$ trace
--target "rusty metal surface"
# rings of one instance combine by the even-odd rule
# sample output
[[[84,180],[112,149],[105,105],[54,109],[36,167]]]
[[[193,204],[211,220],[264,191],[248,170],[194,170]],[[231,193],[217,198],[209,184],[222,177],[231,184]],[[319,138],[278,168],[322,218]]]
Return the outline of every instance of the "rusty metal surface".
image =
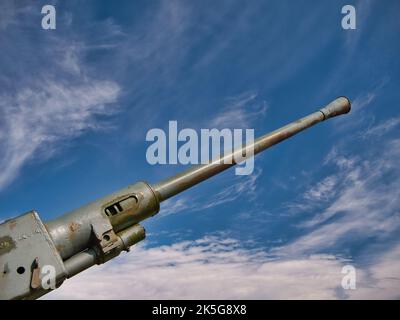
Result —
[[[86,249],[91,242],[93,237],[93,224],[95,221],[99,225],[98,220],[102,221],[116,232],[123,230],[155,214],[159,211],[159,203],[151,187],[146,182],[138,182],[114,193],[100,199],[51,221],[47,222],[46,226],[62,258],[65,260]],[[137,203],[132,203],[132,206],[110,217],[106,214],[105,210],[113,203],[120,201],[134,194],[138,200]]]
[[[59,285],[66,277],[65,268],[60,256],[45,227],[36,212],[32,211],[11,220],[7,221],[0,225],[0,245],[1,249],[0,258],[0,299],[26,299],[38,297],[46,293],[41,287],[40,276],[40,268],[46,265],[50,265],[55,268],[56,276],[56,281]]]
[[[10,252],[11,251],[16,248],[16,244],[12,237],[8,236],[0,236],[0,256]]]
[[[125,248],[123,249],[128,251],[130,247],[139,242],[145,239],[145,230],[141,225],[137,224],[133,226],[124,230],[117,234],[122,241],[124,247]]]
[[[66,260],[64,263],[68,278],[69,278],[79,273],[96,264],[100,264],[106,262],[100,251],[94,248],[90,248],[79,253]],[[114,256],[105,257],[110,259],[118,255],[123,251],[129,251],[129,248],[135,244],[141,241],[145,238],[145,228],[137,224],[124,230],[117,234],[118,240],[118,246]]]

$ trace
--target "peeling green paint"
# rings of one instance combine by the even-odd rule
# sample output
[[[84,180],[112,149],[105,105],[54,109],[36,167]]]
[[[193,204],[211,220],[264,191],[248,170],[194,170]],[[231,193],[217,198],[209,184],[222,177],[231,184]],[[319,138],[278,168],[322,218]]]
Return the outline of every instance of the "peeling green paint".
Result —
[[[6,254],[7,253],[16,248],[16,245],[13,239],[9,236],[2,236],[4,237],[0,237],[0,255]]]

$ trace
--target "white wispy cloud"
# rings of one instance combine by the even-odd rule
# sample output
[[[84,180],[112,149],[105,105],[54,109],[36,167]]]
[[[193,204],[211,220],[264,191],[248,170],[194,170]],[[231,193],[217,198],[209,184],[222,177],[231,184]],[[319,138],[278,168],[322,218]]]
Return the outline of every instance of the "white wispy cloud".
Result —
[[[327,176],[320,181],[315,182],[307,189],[296,199],[283,204],[283,209],[292,215],[298,214],[300,212],[310,211],[316,207],[321,205],[321,203],[327,203],[337,195],[338,190],[337,188],[340,182],[336,174]],[[331,159],[334,155],[343,166],[349,163],[352,163],[352,160],[346,159],[342,157],[337,156],[337,150],[333,148],[329,154],[328,153],[327,159]],[[324,164],[325,165],[332,160],[326,160]],[[306,225],[310,222],[305,222]]]
[[[164,217],[173,214],[181,212],[185,210],[189,210],[193,209],[193,203],[191,199],[187,197],[183,197],[179,199],[174,199],[172,198],[167,200],[162,203],[160,212],[158,216],[160,217]]]
[[[268,106],[265,100],[259,101],[257,92],[249,91],[227,99],[226,105],[209,123],[206,127],[217,128],[251,128],[255,121],[265,117],[268,107]]]
[[[356,24],[357,28],[356,28],[355,32],[348,32],[346,35],[346,39],[345,44],[347,49],[350,54],[355,54],[357,46],[360,40],[365,24],[368,23],[367,20],[370,15],[372,11],[372,1],[368,0],[361,0],[363,1],[358,1],[353,5],[356,9]]]
[[[115,102],[120,89],[115,83],[104,81],[91,81],[72,85],[68,83],[46,82],[39,85],[21,89],[14,95],[0,96],[0,104],[2,123],[0,130],[0,148],[2,156],[0,160],[0,188],[2,188],[15,178],[25,163],[34,158],[49,157],[57,148],[58,143],[74,138],[82,134],[86,130],[99,128],[95,115],[108,114],[115,111],[115,107],[108,107],[107,104]]]
[[[359,298],[379,298],[394,299],[399,297],[398,282],[382,281],[400,277],[400,257],[398,247],[380,257],[367,269],[357,268],[357,289],[352,291],[344,290],[341,286],[343,266],[351,262],[331,255],[314,255],[293,259],[276,259],[260,249],[247,249],[237,240],[220,236],[207,236],[193,241],[185,241],[153,248],[138,246],[132,252],[104,265],[92,268],[68,280],[57,290],[44,297],[46,299],[316,299]],[[377,283],[375,277],[381,279]]]
[[[360,159],[356,156],[352,155],[351,157],[341,154],[337,147],[335,145],[329,152],[326,156],[323,163],[324,166],[331,164],[337,165],[336,166],[340,169],[351,169],[356,163]]]
[[[22,14],[26,12],[28,12],[32,10],[32,6],[27,3],[23,4],[18,3],[14,1],[1,1],[0,4],[0,32],[7,29],[7,28],[14,27],[18,24],[18,20],[15,19],[17,15]]]
[[[396,299],[396,300],[400,299],[400,245],[396,245],[383,253],[371,265],[367,265],[364,272],[361,275],[358,280],[361,290],[353,290],[351,293],[350,298],[355,299]]]
[[[184,211],[198,212],[227,203],[232,202],[239,198],[245,198],[251,201],[257,196],[257,179],[262,173],[262,169],[257,169],[251,175],[245,176],[235,176],[234,181],[230,181],[228,186],[223,188],[222,190],[210,196],[210,195],[204,198],[193,198],[186,196],[181,197],[177,199],[170,199],[162,203],[159,217],[165,217],[169,215]],[[230,176],[230,180],[232,180]]]
[[[367,129],[360,134],[363,139],[367,139],[373,137],[380,137],[395,128],[399,125],[400,125],[400,117],[395,117],[386,120],[382,122]]]
[[[193,10],[189,4],[174,0],[156,4],[153,9],[138,18],[138,22],[131,30],[125,30],[127,33],[120,48],[120,54],[117,61],[122,68],[128,63],[134,68],[137,73],[138,80],[133,85],[138,85],[142,82],[147,84],[148,80],[154,82],[154,77],[162,81],[166,85],[173,83],[177,73],[190,47],[190,43],[194,41],[188,31],[193,22]],[[114,20],[113,25],[119,25]]]
[[[299,227],[317,227],[286,246],[285,250],[289,253],[303,253],[327,250],[352,239],[353,241],[357,239],[362,240],[370,237],[383,238],[395,235],[400,229],[400,171],[398,165],[398,161],[400,154],[400,140],[394,139],[380,145],[380,149],[373,157],[361,158],[357,161],[343,161],[344,156],[335,151],[329,157],[332,164],[339,165],[336,174],[336,195],[328,203],[325,209],[319,209],[313,217],[299,225]]]
[[[73,139],[81,135],[88,130],[98,130],[109,127],[108,123],[99,120],[99,116],[112,114],[117,111],[116,103],[121,91],[119,84],[104,77],[98,80],[95,73],[89,70],[85,61],[86,47],[83,37],[77,36],[72,40],[68,34],[55,36],[51,33],[45,38],[40,27],[35,25],[37,7],[27,4],[15,4],[7,2],[4,7],[10,11],[6,25],[15,24],[12,34],[0,29],[0,36],[4,45],[0,54],[0,60],[5,76],[0,75],[0,190],[13,181],[25,165],[31,161],[47,159]],[[26,37],[28,28],[33,31]],[[12,59],[18,60],[18,64],[14,64]],[[60,14],[61,22],[64,15]],[[18,36],[18,43],[14,40]]]
[[[61,67],[68,72],[72,73],[70,74],[80,75],[82,71],[81,68],[80,64],[80,59],[79,55],[83,50],[83,46],[78,44],[71,44],[73,45],[66,46],[65,49],[63,58],[59,62]]]
[[[368,92],[368,93],[357,96],[352,103],[352,114],[355,112],[359,112],[363,109],[370,105],[375,99],[377,95],[376,92]]]
[[[167,246],[152,248],[138,247],[129,255],[125,255],[118,261],[102,266],[94,268],[68,281],[57,291],[50,294],[47,298],[67,299],[71,298],[76,299],[244,299],[293,298],[334,297],[334,288],[340,285],[340,269],[341,263],[332,257],[316,256],[309,259],[293,261],[272,261],[263,251],[243,249],[237,240],[207,236],[192,242],[186,241]],[[317,275],[324,279],[316,280]]]
[[[314,186],[312,188],[305,192],[304,197],[306,199],[312,201],[325,201],[331,198],[335,193],[334,194],[334,189],[337,184],[337,178],[333,175],[325,178],[320,182],[319,182]]]

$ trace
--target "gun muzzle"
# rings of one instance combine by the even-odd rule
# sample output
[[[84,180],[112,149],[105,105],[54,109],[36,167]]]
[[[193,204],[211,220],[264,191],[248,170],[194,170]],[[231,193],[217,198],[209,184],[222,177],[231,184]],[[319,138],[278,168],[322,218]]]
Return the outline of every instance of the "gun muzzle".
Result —
[[[351,104],[348,98],[346,97],[339,97],[323,108],[319,110],[322,112],[324,116],[324,120],[334,117],[339,115],[346,114],[351,111]]]

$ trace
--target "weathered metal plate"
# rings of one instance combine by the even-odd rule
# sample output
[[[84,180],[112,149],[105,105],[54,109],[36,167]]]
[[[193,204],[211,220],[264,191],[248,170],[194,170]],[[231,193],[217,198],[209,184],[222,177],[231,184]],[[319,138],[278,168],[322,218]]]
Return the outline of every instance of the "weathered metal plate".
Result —
[[[40,284],[40,271],[43,266],[54,266],[56,277],[56,282],[59,286],[66,277],[66,272],[62,261],[48,232],[35,211],[31,211],[14,219],[9,220],[0,225],[0,299],[31,299],[36,298],[44,294],[45,292]]]

